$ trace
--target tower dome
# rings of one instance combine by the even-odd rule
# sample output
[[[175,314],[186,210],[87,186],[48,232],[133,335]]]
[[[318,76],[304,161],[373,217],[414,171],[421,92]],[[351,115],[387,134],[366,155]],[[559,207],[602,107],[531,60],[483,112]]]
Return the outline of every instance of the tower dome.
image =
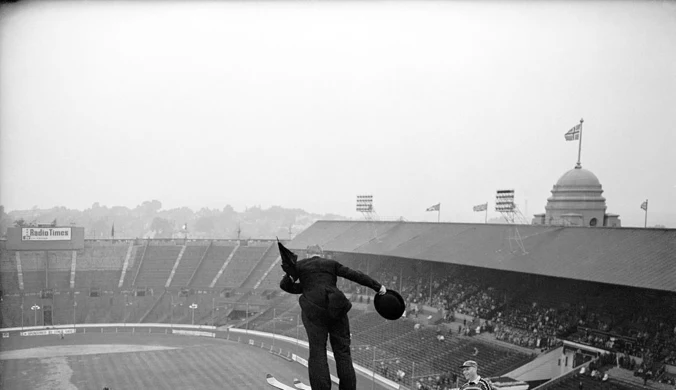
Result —
[[[555,186],[568,187],[600,187],[601,185],[598,178],[591,171],[584,169],[580,168],[576,168],[568,171],[561,176],[557,182]]]
[[[564,173],[554,186],[552,190],[552,196],[548,198],[547,208],[564,210],[570,213],[575,213],[579,211],[591,209],[597,209],[605,212],[606,207],[605,202],[605,198],[601,195],[603,191],[602,187],[597,177],[590,171],[577,167]]]
[[[534,223],[550,225],[597,226],[620,226],[616,215],[606,214],[606,200],[602,195],[603,191],[601,183],[595,174],[578,165],[573,169],[569,170],[562,175],[551,190],[552,195],[547,200],[546,213],[535,216]]]

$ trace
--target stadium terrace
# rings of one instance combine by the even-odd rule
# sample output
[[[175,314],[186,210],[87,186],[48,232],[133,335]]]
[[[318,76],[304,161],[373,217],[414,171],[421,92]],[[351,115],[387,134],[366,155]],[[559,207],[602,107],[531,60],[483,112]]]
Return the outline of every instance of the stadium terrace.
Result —
[[[456,367],[466,360],[479,361],[481,375],[531,386],[569,386],[601,380],[606,375],[617,389],[631,388],[650,372],[649,383],[673,381],[676,364],[676,268],[676,229],[599,228],[519,225],[524,248],[513,245],[513,225],[352,221],[319,221],[286,244],[301,256],[308,245],[320,245],[326,255],[370,274],[390,288],[401,292],[407,303],[406,317],[396,321],[383,320],[372,308],[373,294],[348,282],[341,287],[352,300],[353,361],[365,368],[376,367],[376,374],[402,386],[452,389],[462,380]],[[278,290],[282,273],[274,240],[247,240],[134,239],[128,240],[85,240],[81,250],[11,250],[0,241],[0,277],[2,285],[2,328],[102,323],[212,325],[220,329],[236,328],[306,340],[296,298]],[[590,368],[581,380],[579,370],[583,366]],[[550,370],[533,370],[542,364]]]

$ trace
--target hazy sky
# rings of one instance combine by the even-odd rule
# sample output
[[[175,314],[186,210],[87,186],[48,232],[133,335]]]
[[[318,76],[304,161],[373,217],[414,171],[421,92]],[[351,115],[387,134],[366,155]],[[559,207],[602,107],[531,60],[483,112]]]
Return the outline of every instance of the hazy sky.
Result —
[[[518,205],[529,215],[543,211],[554,182],[577,162],[578,143],[564,141],[564,133],[584,118],[582,165],[600,178],[609,212],[619,214],[624,226],[643,226],[642,200],[650,200],[649,225],[660,223],[676,228],[676,3],[667,1],[577,2],[280,2],[24,2],[3,6],[0,26],[0,202],[7,210],[61,206],[84,209],[95,203],[133,207],[146,200],[159,199],[165,208],[187,206],[194,209],[277,205],[356,218],[355,195],[372,193],[376,210],[381,216],[402,216],[410,220],[436,221],[437,215],[424,209],[441,201],[441,221],[483,222],[483,213],[472,213],[472,206],[489,201],[492,210],[496,189],[515,188]]]

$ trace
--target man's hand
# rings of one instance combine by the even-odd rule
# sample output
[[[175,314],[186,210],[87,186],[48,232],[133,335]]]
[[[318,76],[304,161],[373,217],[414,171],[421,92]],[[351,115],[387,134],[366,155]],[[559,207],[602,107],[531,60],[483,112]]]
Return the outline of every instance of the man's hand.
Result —
[[[284,272],[291,277],[294,281],[298,279],[297,272],[295,266],[289,264],[284,262],[282,262],[281,266]]]
[[[381,287],[379,291],[378,290],[378,295],[383,295],[385,294],[387,290],[384,285],[381,285]]]

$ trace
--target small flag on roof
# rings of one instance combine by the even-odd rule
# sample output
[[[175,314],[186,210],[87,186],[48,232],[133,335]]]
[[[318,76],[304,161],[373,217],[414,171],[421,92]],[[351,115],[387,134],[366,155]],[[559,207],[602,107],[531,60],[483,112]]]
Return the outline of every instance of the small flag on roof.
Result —
[[[565,135],[566,142],[567,141],[569,141],[578,140],[580,136],[581,124],[582,123],[580,123],[569,130]]]

